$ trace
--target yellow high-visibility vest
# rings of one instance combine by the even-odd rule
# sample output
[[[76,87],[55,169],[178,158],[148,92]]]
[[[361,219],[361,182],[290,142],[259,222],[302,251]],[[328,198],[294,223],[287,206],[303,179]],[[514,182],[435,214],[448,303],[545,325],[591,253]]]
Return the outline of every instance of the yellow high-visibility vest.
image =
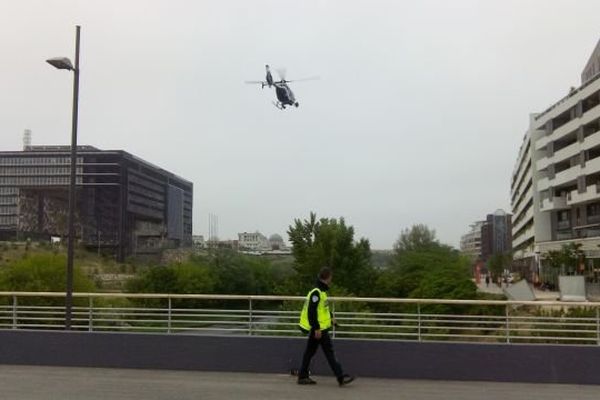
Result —
[[[308,331],[312,329],[308,317],[308,307],[310,302],[313,301],[313,296],[319,296],[320,300],[317,309],[317,317],[321,330],[329,329],[332,325],[327,295],[326,291],[322,291],[318,288],[314,288],[308,293],[301,312],[299,326]]]

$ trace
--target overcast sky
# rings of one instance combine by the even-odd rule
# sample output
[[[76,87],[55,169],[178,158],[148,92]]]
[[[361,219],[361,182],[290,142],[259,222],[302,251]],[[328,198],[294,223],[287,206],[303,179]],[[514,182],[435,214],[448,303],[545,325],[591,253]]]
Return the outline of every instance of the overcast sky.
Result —
[[[194,234],[208,234],[208,213],[218,214],[220,238],[237,238],[237,232],[258,230],[265,234],[284,233],[294,218],[306,218],[311,210],[324,217],[345,217],[360,237],[367,237],[376,249],[391,248],[402,229],[421,222],[435,229],[441,241],[457,246],[468,225],[499,208],[509,210],[510,178],[530,113],[542,111],[580,84],[580,73],[600,36],[600,0],[404,1],[270,1],[130,1],[17,1],[1,0],[0,5],[0,150],[20,150],[24,128],[32,129],[33,144],[68,144],[70,140],[72,74],[54,69],[43,61],[53,56],[74,56],[75,24],[82,24],[79,143],[106,149],[123,149],[194,182]],[[272,105],[274,91],[244,84],[245,80],[263,80],[265,64],[287,68],[287,79],[319,75],[321,80],[291,84],[301,107],[281,112]]]

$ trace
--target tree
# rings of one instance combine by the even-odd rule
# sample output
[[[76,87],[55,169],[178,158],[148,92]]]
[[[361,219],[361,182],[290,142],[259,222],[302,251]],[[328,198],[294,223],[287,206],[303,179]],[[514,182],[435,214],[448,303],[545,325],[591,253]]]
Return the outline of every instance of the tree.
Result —
[[[228,249],[216,249],[207,256],[191,256],[188,260],[163,266],[150,267],[128,282],[127,287],[128,292],[147,293],[160,293],[203,294],[207,293],[230,294],[250,294],[269,295],[277,292],[285,280],[293,271],[290,263],[272,263],[268,258],[244,255]]]
[[[501,277],[506,269],[509,269],[512,263],[512,253],[495,253],[488,259],[487,264],[488,269],[492,276],[494,281],[497,281],[498,277]]]
[[[404,229],[401,233],[399,238],[394,245],[394,249],[398,252],[416,250],[427,250],[441,246],[435,237],[435,230],[429,229],[425,224],[417,224],[409,228]]]
[[[475,298],[476,288],[470,279],[469,260],[457,251],[446,245],[439,243],[435,236],[435,232],[424,225],[415,225],[409,229],[404,229],[394,247],[394,253],[391,263],[381,274],[377,283],[377,290],[380,296],[407,298]]]
[[[34,254],[10,263],[0,271],[0,290],[7,291],[36,292],[66,292],[66,257],[62,255],[46,254]],[[93,282],[81,270],[78,265],[74,265],[73,286],[74,292],[95,292],[96,288]],[[36,299],[36,297],[19,299],[19,304],[56,305],[64,305],[64,298],[57,297]],[[73,298],[74,305],[85,305],[88,300],[80,298]]]
[[[560,250],[551,250],[546,253],[546,258],[550,267],[557,273],[566,273],[573,274],[578,272],[579,268],[578,268],[585,260],[585,253],[581,250],[582,244],[580,243],[571,243],[567,244],[563,244]]]
[[[292,250],[295,260],[295,269],[299,276],[300,283],[305,287],[312,284],[320,268],[328,265],[334,272],[334,284],[339,286],[356,295],[365,295],[370,294],[376,277],[376,273],[370,262],[371,254],[369,241],[363,237],[358,241],[354,241],[354,227],[346,225],[344,218],[322,218],[318,220],[316,214],[311,212],[309,218],[304,220],[295,219],[294,224],[290,226],[287,233],[292,244]]]

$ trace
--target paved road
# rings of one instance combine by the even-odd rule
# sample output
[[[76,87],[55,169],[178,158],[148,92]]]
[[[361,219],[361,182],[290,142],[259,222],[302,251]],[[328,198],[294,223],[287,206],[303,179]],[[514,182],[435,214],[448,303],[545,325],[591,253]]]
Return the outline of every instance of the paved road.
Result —
[[[536,300],[549,300],[551,301],[558,300],[560,296],[560,293],[556,291],[541,291],[534,288],[534,293]],[[477,286],[478,290],[482,292],[494,294],[504,294],[503,289],[496,284],[490,283],[488,287],[485,283],[483,279]]]
[[[319,383],[314,386],[297,386],[293,377],[287,375],[147,370],[20,366],[0,365],[0,398],[14,400],[135,400],[240,399],[259,400],[323,398],[329,400],[341,399],[350,400],[354,399],[467,400],[522,400],[597,399],[600,386],[534,384],[520,384],[485,382],[430,381],[424,380],[393,380],[360,378],[348,387],[339,388],[332,377],[317,377]]]

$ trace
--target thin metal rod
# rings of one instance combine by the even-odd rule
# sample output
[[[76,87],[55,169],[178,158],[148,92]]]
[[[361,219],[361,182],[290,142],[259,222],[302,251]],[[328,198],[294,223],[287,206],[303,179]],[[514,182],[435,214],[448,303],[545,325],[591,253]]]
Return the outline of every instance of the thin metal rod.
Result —
[[[422,334],[421,330],[422,326],[421,315],[421,304],[417,304],[417,308],[418,330],[418,340],[419,342],[422,341]]]
[[[336,334],[336,323],[332,324],[332,337],[335,338]],[[332,300],[331,305],[331,311],[335,319],[335,304]]]
[[[13,295],[13,300],[12,309],[13,313],[12,314],[13,318],[12,325],[12,329],[17,329],[17,311],[18,303],[17,296],[15,295]]]
[[[249,312],[248,331],[248,335],[252,336],[252,329],[253,317],[252,313],[253,309],[252,300],[250,297],[249,302]]]
[[[596,307],[596,342],[599,346],[600,344],[600,308]]]
[[[88,305],[88,328],[89,332],[92,332],[93,330],[93,297],[90,296],[89,298]]]
[[[509,307],[508,303],[505,307],[506,326],[505,328],[506,332],[506,343],[510,343],[510,330],[509,311]]]
[[[168,320],[167,333],[171,333],[172,323],[172,300],[170,296],[168,298]]]
[[[72,125],[70,167],[69,202],[68,219],[68,247],[67,260],[66,283],[65,314],[65,330],[70,330],[72,317],[73,273],[74,243],[75,241],[75,232],[74,225],[76,201],[76,173],[77,149],[78,102],[79,88],[79,75],[80,71],[79,66],[80,40],[80,26],[76,26],[75,64],[74,69],[73,100]]]

